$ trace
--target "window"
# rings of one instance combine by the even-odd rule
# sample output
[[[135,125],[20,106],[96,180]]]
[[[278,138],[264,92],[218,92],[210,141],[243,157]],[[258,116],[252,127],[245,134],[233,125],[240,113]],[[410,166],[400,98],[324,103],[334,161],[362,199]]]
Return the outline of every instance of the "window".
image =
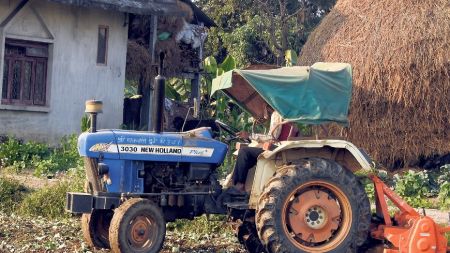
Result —
[[[4,66],[3,71],[2,104],[19,105],[33,105],[42,106],[46,105],[47,75],[48,51],[48,44],[24,41],[6,39],[5,48]]]
[[[98,35],[98,41],[97,60],[97,64],[102,65],[107,65],[107,58],[108,44],[109,28],[106,26],[99,26]]]

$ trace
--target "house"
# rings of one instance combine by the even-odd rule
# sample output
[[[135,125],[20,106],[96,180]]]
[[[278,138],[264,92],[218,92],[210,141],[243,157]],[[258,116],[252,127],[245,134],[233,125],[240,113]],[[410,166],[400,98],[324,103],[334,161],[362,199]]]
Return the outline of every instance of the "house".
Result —
[[[20,138],[56,143],[63,136],[80,131],[80,120],[84,113],[84,102],[89,99],[103,100],[104,111],[99,117],[99,128],[118,128],[122,122],[123,96],[125,81],[129,15],[184,15],[176,0],[159,1],[155,0],[0,0],[0,71],[0,92],[1,96],[0,109],[0,135],[13,135]]]

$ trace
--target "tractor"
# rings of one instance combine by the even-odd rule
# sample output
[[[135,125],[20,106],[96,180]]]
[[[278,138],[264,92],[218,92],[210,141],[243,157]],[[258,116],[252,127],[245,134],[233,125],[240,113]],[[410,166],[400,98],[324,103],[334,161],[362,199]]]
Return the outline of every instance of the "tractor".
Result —
[[[84,238],[88,245],[99,248],[109,248],[116,253],[140,252],[147,253],[160,252],[164,241],[167,223],[179,219],[191,219],[206,214],[225,214],[235,226],[238,239],[250,253],[308,252],[355,252],[368,241],[385,242],[385,252],[447,252],[447,242],[443,234],[450,229],[437,226],[429,217],[423,217],[405,203],[373,174],[377,199],[375,215],[371,213],[371,206],[364,188],[355,172],[363,171],[372,172],[372,161],[366,153],[349,142],[338,138],[323,139],[298,137],[270,145],[258,158],[257,165],[248,171],[245,194],[230,191],[219,182],[218,171],[229,149],[227,144],[214,139],[210,128],[205,127],[177,133],[163,132],[162,122],[165,80],[160,74],[155,78],[150,131],[96,130],[97,115],[103,110],[101,101],[87,101],[85,111],[91,115],[91,130],[80,135],[78,142],[79,153],[84,158],[87,180],[85,193],[67,192],[66,210],[72,213],[82,214],[81,225]],[[346,124],[352,86],[351,66],[344,63],[317,63],[310,67],[292,67],[260,70],[254,69],[229,71],[213,81],[213,91],[221,90],[257,119],[262,118],[265,105],[280,113],[286,121],[317,125],[327,123]],[[397,216],[389,217],[385,197],[391,199],[401,209]],[[218,120],[217,125],[233,138],[237,130]],[[198,101],[194,101],[194,114],[198,114]]]

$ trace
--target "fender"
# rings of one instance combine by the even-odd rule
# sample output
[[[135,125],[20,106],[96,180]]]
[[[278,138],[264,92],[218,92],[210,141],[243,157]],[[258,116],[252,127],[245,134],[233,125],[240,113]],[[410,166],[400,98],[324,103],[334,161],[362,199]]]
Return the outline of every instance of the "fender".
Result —
[[[321,149],[327,147],[340,150],[347,150],[359,164],[359,168],[352,167],[351,170],[355,172],[361,169],[366,171],[371,169],[372,165],[372,161],[365,151],[357,148],[354,144],[344,140],[338,140],[309,140],[287,141],[283,141],[276,149],[272,151],[268,151],[262,154],[264,158],[269,159],[286,150],[299,148],[312,149]]]
[[[251,186],[251,191],[249,205],[251,209],[255,209],[258,202],[259,197],[263,190],[265,185],[274,174],[278,167],[300,159],[311,157],[319,157],[336,161],[345,168],[355,172],[360,170],[369,171],[371,168],[372,161],[365,151],[359,149],[353,144],[347,141],[334,139],[335,140],[307,140],[283,141],[274,151],[266,151],[259,156],[256,168],[251,169],[245,186],[248,190]]]

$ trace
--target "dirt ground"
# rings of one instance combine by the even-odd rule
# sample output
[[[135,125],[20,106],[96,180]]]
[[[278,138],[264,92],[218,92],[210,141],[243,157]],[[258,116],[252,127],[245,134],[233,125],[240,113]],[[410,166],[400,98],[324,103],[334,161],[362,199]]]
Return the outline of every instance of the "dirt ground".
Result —
[[[110,251],[90,249],[83,241],[80,226],[79,217],[75,217],[61,220],[50,220],[40,217],[22,217],[15,215],[7,215],[0,212],[0,253],[56,252],[58,253],[67,252],[101,253]],[[244,248],[238,243],[236,238],[228,233],[200,234],[181,232],[167,231],[166,239],[162,253],[179,253],[183,252],[200,253],[240,253],[245,252]],[[5,175],[19,181],[28,187],[34,189],[42,188],[44,186],[57,183],[60,179],[45,179],[33,177],[30,172],[20,175]],[[426,209],[426,214],[431,217],[439,224],[449,224],[450,215],[449,211],[441,211],[433,209]],[[417,211],[422,214],[422,210]]]
[[[51,220],[41,217],[23,217],[15,215],[7,215],[0,212],[0,253],[16,253],[49,252],[62,253],[68,252],[72,253],[90,252],[95,253],[110,252],[107,250],[97,250],[88,248],[82,239],[82,235],[80,227],[80,218],[76,217],[65,219],[55,220]],[[162,253],[181,253],[185,252],[200,253],[240,253],[245,251],[240,245],[235,237],[226,232],[222,234],[218,233],[207,235],[181,232],[167,231],[166,239]],[[58,175],[54,178],[50,179],[34,177],[31,171],[25,171],[20,174],[16,174],[0,173],[4,177],[8,177],[16,180],[27,187],[33,189],[38,189],[50,185],[58,183],[60,179]]]
[[[48,220],[40,217],[34,218],[25,218],[14,215],[6,215],[0,212],[0,253],[56,252],[58,253],[67,252],[90,252],[95,253],[110,252],[106,250],[97,250],[89,249],[83,241],[78,218],[72,218],[64,220]],[[188,252],[197,253],[240,253],[245,251],[239,244],[235,238],[227,234],[207,235],[190,235],[168,231],[162,253],[169,253]]]

